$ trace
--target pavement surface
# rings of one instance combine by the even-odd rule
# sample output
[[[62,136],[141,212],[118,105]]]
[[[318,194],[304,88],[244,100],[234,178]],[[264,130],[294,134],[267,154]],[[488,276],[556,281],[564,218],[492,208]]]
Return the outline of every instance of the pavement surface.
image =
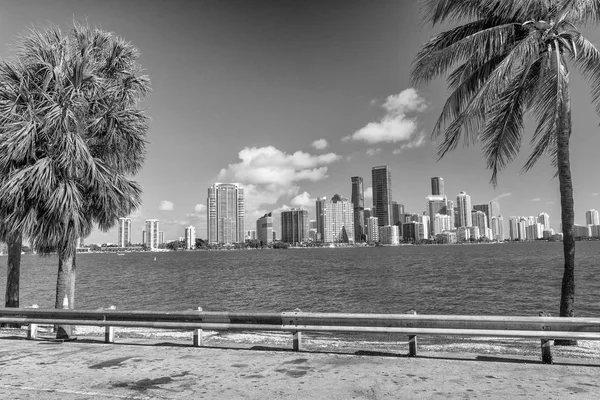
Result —
[[[124,339],[112,344],[104,344],[101,338],[84,338],[64,343],[45,340],[27,340],[21,336],[0,335],[0,398],[5,399],[431,399],[459,398],[464,399],[512,399],[516,398],[547,399],[600,399],[600,358],[556,358],[553,365],[540,364],[539,357],[489,354],[421,352],[419,356],[410,358],[401,353],[359,351],[347,354],[323,351],[296,352],[283,348],[263,346],[193,348],[190,341],[166,341],[143,339]]]

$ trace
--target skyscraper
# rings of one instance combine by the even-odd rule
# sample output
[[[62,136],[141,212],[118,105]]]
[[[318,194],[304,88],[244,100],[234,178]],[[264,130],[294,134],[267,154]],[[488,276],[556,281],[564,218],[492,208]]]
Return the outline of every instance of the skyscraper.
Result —
[[[195,231],[195,227],[193,226],[189,226],[185,228],[185,241],[186,249],[194,249],[195,247],[195,242],[196,238]]]
[[[309,227],[310,225],[308,217],[308,211],[305,209],[293,208],[291,209],[282,211],[281,216],[281,241],[287,243],[300,243],[307,242],[309,238]]]
[[[273,233],[273,222],[272,213],[267,213],[262,217],[257,220],[256,225],[257,239],[262,243],[260,244],[266,245],[273,242],[274,238]]]
[[[431,178],[431,187],[432,191],[431,194],[434,195],[445,195],[444,188],[444,182],[442,177],[435,177]]]
[[[543,212],[538,215],[538,220],[537,222],[543,225],[543,229],[546,230],[550,229],[549,216],[547,213]]]
[[[586,225],[600,225],[600,216],[598,211],[594,209],[589,209],[591,210],[586,211]]]
[[[480,236],[487,236],[486,232],[488,228],[487,221],[487,216],[484,211],[476,210],[475,209],[471,212],[472,218],[472,226],[476,226],[479,228],[479,232]]]
[[[392,212],[392,199],[391,172],[390,167],[386,165],[384,166],[376,166],[372,168],[372,179],[373,201],[375,212],[374,216],[378,218],[378,222],[379,226],[391,225],[393,221]]]
[[[214,183],[208,190],[207,204],[208,222],[207,226],[209,243],[242,243],[245,239],[245,213],[244,192],[238,183]]]
[[[316,199],[316,214],[317,220],[316,218],[317,228],[316,226],[317,234],[317,241],[324,242],[324,216],[325,202],[327,202],[327,197],[321,197]]]
[[[445,195],[430,195],[426,197],[426,203],[425,207],[426,215],[429,216],[429,234],[436,235],[442,231],[436,232],[434,228],[434,223],[436,214],[446,215],[447,211],[447,199]]]
[[[492,235],[494,240],[499,241],[503,241],[504,239],[504,229],[503,218],[500,214],[499,216],[493,216],[492,219]]]
[[[159,239],[159,219],[149,219],[145,221],[145,244],[147,248],[151,250],[153,249],[157,249],[159,244],[160,244]]]
[[[364,202],[363,179],[362,177],[352,177],[351,180],[352,184],[351,201],[353,203],[354,211],[354,234],[356,242],[361,242],[366,239],[365,234],[364,225],[362,221],[364,220]]]
[[[130,245],[131,241],[131,218],[119,218],[118,233],[118,241],[117,243],[119,247],[126,247]]]
[[[458,212],[457,227],[467,227],[472,226],[472,218],[471,213],[472,209],[471,202],[471,197],[463,191],[457,196],[457,204]]]
[[[348,199],[335,194],[330,201],[325,201],[322,203],[323,207],[323,241],[327,243],[354,243],[354,215],[353,204]]]
[[[398,203],[394,201],[392,201],[392,224],[398,226],[400,226],[402,222],[402,218],[404,214],[404,205]]]

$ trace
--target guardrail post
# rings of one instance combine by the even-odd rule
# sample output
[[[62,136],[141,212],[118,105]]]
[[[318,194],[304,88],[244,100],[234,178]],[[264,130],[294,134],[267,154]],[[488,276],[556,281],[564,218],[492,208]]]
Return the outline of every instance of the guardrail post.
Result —
[[[409,343],[408,341],[409,348],[409,352],[408,357],[413,357],[417,355],[417,336],[415,335],[409,335]],[[407,313],[416,315],[417,313],[416,311],[412,310]]]
[[[302,345],[301,340],[302,336],[302,332],[298,331],[294,331],[296,332],[293,332],[293,350],[296,351],[301,351],[302,349]]]
[[[37,338],[37,330],[38,324],[34,323],[30,323],[28,329],[27,335],[27,339],[32,340],[38,339]],[[30,308],[38,308],[40,307],[36,304],[33,304]]]
[[[193,338],[193,346],[196,347],[202,347],[202,329],[201,329],[197,328],[199,329],[194,329]],[[198,311],[203,311],[202,307],[198,307]]]
[[[112,326],[105,326],[105,343],[114,343],[114,327]],[[109,308],[109,310],[115,310],[116,308],[116,306],[112,305]]]
[[[541,343],[542,361],[545,364],[553,364],[553,359],[551,351],[551,340],[549,339],[541,339]],[[548,313],[542,311],[539,314],[540,317],[549,317],[552,316]]]

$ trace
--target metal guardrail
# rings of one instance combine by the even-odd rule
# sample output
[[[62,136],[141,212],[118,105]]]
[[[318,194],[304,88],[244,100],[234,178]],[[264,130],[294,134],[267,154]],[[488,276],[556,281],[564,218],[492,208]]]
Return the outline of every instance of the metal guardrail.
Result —
[[[17,323],[29,325],[28,338],[36,338],[36,324],[88,325],[106,327],[105,342],[114,342],[114,327],[144,327],[148,328],[194,330],[194,346],[202,346],[202,330],[238,330],[281,331],[293,333],[293,350],[301,351],[301,332],[392,333],[408,335],[409,356],[417,355],[417,335],[445,335],[468,336],[535,338],[541,340],[542,360],[551,362],[549,341],[555,339],[600,340],[600,318],[577,318],[549,317],[430,315],[404,314],[365,314],[286,312],[279,313],[187,311],[174,312],[152,311],[128,311],[109,309],[85,310],[22,308],[0,308],[0,323]]]

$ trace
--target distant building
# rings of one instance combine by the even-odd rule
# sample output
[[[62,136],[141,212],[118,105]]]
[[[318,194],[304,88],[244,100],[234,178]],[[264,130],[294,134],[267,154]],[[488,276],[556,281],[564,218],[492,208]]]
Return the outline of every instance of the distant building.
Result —
[[[185,228],[185,237],[184,237],[186,249],[194,249],[195,247],[196,234],[194,226],[189,226]]]
[[[119,218],[118,229],[118,237],[117,246],[122,247],[126,247],[130,246],[131,242],[131,218]]]
[[[600,225],[600,216],[598,211],[594,209],[589,209],[591,210],[586,211],[586,225]]]
[[[369,217],[366,224],[367,228],[366,230],[367,234],[367,240],[372,243],[377,243],[379,240],[379,229],[378,222],[376,217]]]
[[[357,176],[351,178],[352,188],[351,197],[351,201],[353,205],[354,209],[354,236],[356,242],[362,242],[366,240],[364,228],[364,201],[363,178]]]
[[[287,243],[303,243],[309,241],[309,227],[308,212],[306,209],[293,208],[285,210],[281,212],[281,241]]]
[[[161,245],[165,243],[164,235],[164,231],[159,231],[158,236],[159,234],[159,245]]]
[[[375,215],[378,219],[379,226],[391,225],[393,220],[392,215],[392,200],[391,171],[389,166],[385,165],[383,166],[377,166],[372,168],[372,181],[373,201],[373,205],[375,209]]]
[[[402,222],[402,220],[404,213],[404,205],[398,203],[394,201],[392,201],[392,225],[400,226]]]
[[[592,226],[594,225],[589,225],[583,226],[575,224],[574,227],[574,236],[577,238],[588,238],[592,237]]]
[[[379,241],[381,244],[392,245],[398,245],[400,241],[400,238],[398,226],[392,225],[385,226],[379,227]]]
[[[547,213],[543,212],[538,215],[538,222],[543,225],[544,229],[546,230],[550,229],[549,215]]]
[[[437,213],[439,214],[435,214],[432,220],[432,230],[430,233],[433,237],[437,238],[437,235],[445,231],[453,230],[453,226],[451,223],[451,216],[442,214]]]
[[[459,227],[467,227],[472,226],[472,219],[471,213],[472,209],[471,202],[471,197],[463,191],[457,196],[458,219],[457,223]]]
[[[348,199],[335,194],[330,201],[324,201],[321,203],[323,207],[322,213],[323,217],[323,241],[327,243],[355,243],[354,232],[354,210],[353,205]],[[320,202],[317,199],[317,204]]]
[[[316,214],[317,220],[316,218],[317,226],[317,241],[324,242],[324,218],[325,204],[327,201],[327,197],[321,197],[316,199]]]
[[[447,199],[445,195],[430,195],[426,197],[425,210],[426,214],[429,218],[429,232],[434,236],[443,230],[440,230],[436,232],[434,228],[435,216],[438,215],[447,215]]]
[[[526,231],[527,239],[530,240],[535,240],[542,239],[543,235],[544,225],[536,222],[536,223],[529,225],[526,227]]]
[[[160,243],[159,232],[159,219],[149,219],[145,221],[144,242],[145,246],[149,249],[154,250],[152,249],[157,249]]]
[[[489,227],[491,226],[491,216],[492,218],[490,206],[491,203],[485,203],[487,204],[483,204],[473,205],[473,210],[482,212],[485,214],[486,222],[486,226]],[[474,223],[476,222],[472,222],[473,225],[477,225]],[[481,228],[480,224],[476,226],[480,226],[480,230]]]
[[[257,239],[262,243],[260,244],[266,245],[273,242],[274,238],[273,233],[273,222],[272,213],[267,213],[256,221],[256,225]]]
[[[477,226],[479,229],[480,236],[485,235],[486,235],[487,229],[488,229],[487,216],[485,212],[479,210],[475,210],[471,212],[472,220],[472,226]],[[488,237],[488,239],[492,239],[490,238]]]
[[[504,239],[504,225],[503,218],[500,214],[500,216],[496,216],[492,217],[492,236],[493,240],[499,241],[503,241]]]
[[[240,243],[245,241],[245,213],[244,190],[236,183],[215,183],[208,188],[207,208],[208,224],[207,222],[208,243]]]
[[[431,190],[432,188],[431,194],[435,196],[443,196],[445,195],[444,188],[444,181],[442,177],[434,177],[432,178],[431,179]]]
[[[256,230],[248,230],[246,233],[246,239],[249,240],[255,240],[257,239],[257,235]]]

